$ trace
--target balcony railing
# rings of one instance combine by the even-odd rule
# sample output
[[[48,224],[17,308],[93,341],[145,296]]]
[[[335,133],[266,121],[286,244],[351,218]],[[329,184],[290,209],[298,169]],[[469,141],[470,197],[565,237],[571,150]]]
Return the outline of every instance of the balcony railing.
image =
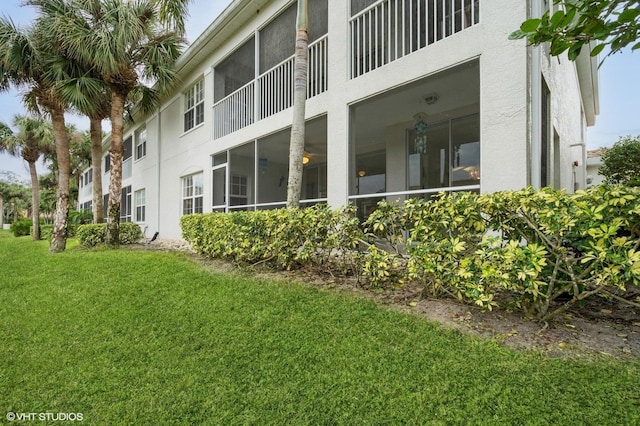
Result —
[[[214,138],[219,138],[236,131],[253,123],[254,121],[254,102],[255,82],[252,81],[218,102],[213,106],[214,128]]]
[[[351,17],[350,22],[351,54],[351,78],[355,78],[463,30],[479,22],[479,0],[381,0]]]
[[[294,80],[294,55],[259,76],[256,80],[250,82],[218,102],[213,106],[214,124],[214,139],[222,137],[286,109],[293,105]],[[327,58],[327,35],[309,45],[307,98],[311,98],[326,91],[328,87]]]

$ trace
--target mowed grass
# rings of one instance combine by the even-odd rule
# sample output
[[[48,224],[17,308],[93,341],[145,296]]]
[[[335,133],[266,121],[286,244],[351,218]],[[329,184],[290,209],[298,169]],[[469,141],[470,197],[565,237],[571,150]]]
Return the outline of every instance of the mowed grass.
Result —
[[[122,250],[83,250],[72,245],[62,254],[48,255],[48,243],[13,237],[6,230],[0,233],[0,419],[8,412],[83,413],[83,424],[221,424],[355,424],[558,424],[640,424],[640,362],[609,359],[573,360],[552,359],[533,353],[521,353],[441,328],[414,316],[388,310],[369,301],[300,285],[209,273],[181,254]]]

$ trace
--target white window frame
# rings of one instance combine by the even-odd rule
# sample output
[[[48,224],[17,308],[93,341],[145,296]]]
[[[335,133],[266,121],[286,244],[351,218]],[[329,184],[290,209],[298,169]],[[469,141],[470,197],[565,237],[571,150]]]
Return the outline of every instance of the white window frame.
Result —
[[[199,213],[203,213],[204,203],[204,176],[203,172],[198,172],[181,178],[181,189],[182,193],[181,202],[181,209],[182,215]],[[190,210],[185,210],[185,201],[191,200],[191,206]],[[199,209],[196,209],[196,201],[200,199]]]
[[[132,194],[131,185],[127,185],[122,187],[121,194],[121,201],[120,222],[132,222],[132,210],[127,211],[126,206],[132,207]],[[123,203],[122,201],[123,195],[125,199]],[[124,193],[128,188],[128,192]]]
[[[136,131],[135,136],[135,148],[134,152],[136,161],[146,157],[147,134],[145,125]],[[142,152],[140,155],[140,150]]]
[[[135,223],[144,223],[146,220],[146,192],[144,188],[139,190],[135,191],[134,195],[135,217]]]
[[[202,78],[184,92],[184,98],[183,131],[187,132],[200,125],[204,122],[204,79]]]

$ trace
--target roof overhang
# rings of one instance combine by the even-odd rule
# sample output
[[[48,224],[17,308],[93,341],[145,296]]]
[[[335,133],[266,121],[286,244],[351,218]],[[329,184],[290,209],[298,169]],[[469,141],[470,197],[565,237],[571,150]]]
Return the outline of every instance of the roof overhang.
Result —
[[[593,126],[599,113],[599,86],[598,63],[598,56],[591,57],[590,53],[593,43],[588,45],[589,49],[584,49],[575,61],[582,99],[586,120],[588,126]]]
[[[176,63],[176,67],[179,77],[184,77],[188,74],[221,46],[235,33],[246,24],[248,20],[260,13],[261,9],[271,0],[233,0],[227,7],[187,49],[178,59]]]

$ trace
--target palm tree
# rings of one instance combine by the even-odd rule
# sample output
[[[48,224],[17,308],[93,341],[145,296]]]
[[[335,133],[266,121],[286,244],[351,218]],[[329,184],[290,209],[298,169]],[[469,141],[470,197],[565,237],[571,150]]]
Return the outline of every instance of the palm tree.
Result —
[[[62,251],[66,248],[67,230],[67,220],[69,208],[69,145],[66,131],[64,113],[67,105],[58,97],[48,72],[51,67],[60,57],[56,41],[50,38],[37,21],[35,25],[25,30],[18,29],[9,18],[1,17],[0,22],[0,90],[13,86],[26,89],[25,103],[29,110],[42,110],[51,118],[56,147],[56,156],[59,168],[56,212],[49,251],[53,253]]]
[[[2,229],[4,222],[4,196],[7,191],[7,183],[3,181],[0,181],[0,229]],[[2,140],[6,137],[12,134],[12,129],[4,123],[0,122],[0,145],[2,144]]]
[[[39,207],[40,203],[39,196],[39,182],[36,167],[36,163],[42,154],[47,154],[52,153],[55,149],[55,143],[51,126],[42,119],[23,115],[16,115],[13,120],[13,124],[18,130],[18,132],[5,137],[0,142],[0,152],[4,150],[10,154],[16,156],[20,156],[28,163],[30,172],[32,196],[32,236],[33,240],[40,240],[40,228],[39,224],[40,214]],[[0,126],[6,126],[3,122]]]
[[[60,75],[57,87],[60,96],[82,114],[88,117],[90,123],[89,134],[90,160],[92,171],[92,197],[93,223],[104,223],[102,184],[102,141],[104,136],[102,128],[102,121],[109,118],[111,109],[109,88],[101,78],[90,65],[86,64],[84,66],[74,69],[79,75],[71,76],[64,72]]]
[[[108,226],[106,243],[117,246],[119,239],[120,202],[122,185],[122,167],[125,108],[128,102],[135,100],[141,113],[150,113],[158,103],[160,95],[174,82],[176,73],[173,65],[180,54],[184,40],[181,34],[183,27],[182,17],[174,6],[187,5],[189,0],[141,0],[134,2],[123,0],[67,0],[69,8],[63,12],[57,11],[48,30],[62,41],[65,51],[75,60],[84,64],[91,64],[92,68],[106,84],[110,91],[111,113],[111,169],[109,189]],[[52,0],[30,0],[31,4],[47,9]],[[151,87],[143,84],[150,81],[155,84]]]
[[[293,114],[290,143],[289,164],[289,172],[287,192],[287,209],[295,208],[299,206],[302,185],[303,163],[305,132],[305,112],[307,91],[308,47],[308,23],[307,0],[298,0],[297,31],[294,64],[294,89]]]

